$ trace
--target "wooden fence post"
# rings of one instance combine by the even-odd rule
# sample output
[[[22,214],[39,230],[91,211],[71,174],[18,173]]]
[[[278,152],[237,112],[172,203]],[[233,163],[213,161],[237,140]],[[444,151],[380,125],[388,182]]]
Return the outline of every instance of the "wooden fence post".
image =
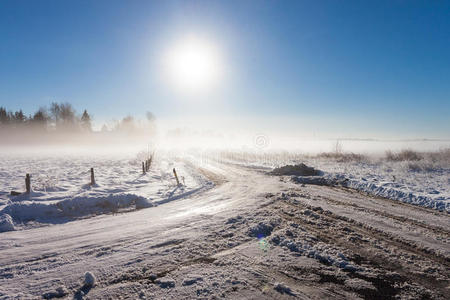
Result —
[[[89,184],[94,185],[95,185],[94,169],[95,168],[92,168],[90,169],[91,175],[91,183]]]
[[[31,191],[31,183],[30,174],[27,173],[26,176],[25,180],[26,188],[26,193],[28,193],[28,195]]]
[[[173,168],[173,172],[177,182],[177,185],[181,185],[180,184],[175,168]]]
[[[143,174],[146,174],[146,170],[144,164],[144,162],[142,162],[142,168]]]

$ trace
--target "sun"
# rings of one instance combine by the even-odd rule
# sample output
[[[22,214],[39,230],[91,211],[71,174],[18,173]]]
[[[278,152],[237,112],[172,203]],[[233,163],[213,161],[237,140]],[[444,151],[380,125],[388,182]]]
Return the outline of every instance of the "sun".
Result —
[[[191,36],[176,43],[167,53],[165,61],[166,70],[170,81],[176,88],[184,92],[200,92],[210,90],[217,86],[220,81],[222,72],[222,64],[219,52],[212,42],[200,38]]]

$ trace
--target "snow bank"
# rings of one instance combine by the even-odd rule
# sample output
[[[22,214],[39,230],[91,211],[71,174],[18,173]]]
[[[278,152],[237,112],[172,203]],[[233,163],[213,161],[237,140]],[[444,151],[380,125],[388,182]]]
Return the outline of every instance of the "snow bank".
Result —
[[[346,176],[342,174],[329,174],[323,177],[299,176],[293,177],[292,180],[297,183],[304,184],[322,185],[333,186],[339,185],[365,192],[372,195],[400,201],[408,203],[438,210],[450,212],[450,202],[422,195],[417,195],[411,192],[396,189],[394,183],[382,182],[377,184],[372,181],[368,181],[363,178],[359,180],[346,178]]]
[[[12,218],[11,217],[9,214],[4,214],[0,215],[0,232],[13,231],[15,230]]]
[[[320,177],[303,176],[299,176],[297,177],[293,177],[292,180],[297,183],[301,184],[305,184],[320,185],[332,186],[337,184],[338,183],[334,181],[329,179],[330,178]]]
[[[421,206],[449,212],[450,208],[450,167],[448,157],[449,149],[437,152],[423,153],[419,157],[415,158],[413,153],[402,151],[402,159],[398,161],[384,158],[374,155],[370,156],[350,153],[326,153],[315,156],[292,152],[267,153],[263,152],[256,153],[244,152],[229,153],[224,155],[222,161],[240,165],[274,169],[286,171],[276,175],[299,176],[297,182],[302,184],[335,185],[344,185],[370,194]],[[307,174],[294,174],[290,172],[293,166],[304,164],[318,170],[324,171],[321,178],[304,177]],[[345,178],[349,182],[342,182]],[[291,165],[285,168],[281,166]]]
[[[57,223],[72,218],[102,214],[126,210],[141,209],[150,207],[183,198],[214,186],[209,180],[199,173],[197,169],[188,165],[171,156],[161,155],[154,160],[151,168],[146,174],[142,174],[141,158],[135,158],[134,154],[118,155],[104,155],[100,153],[93,153],[89,156],[76,154],[66,155],[59,153],[45,154],[34,156],[10,154],[4,156],[0,162],[0,196],[0,214],[6,214],[10,215],[15,224],[21,223],[31,221],[36,222],[27,224],[27,227],[39,226],[38,223]],[[23,190],[24,180],[23,175],[30,172],[32,189],[31,193],[12,196],[9,191],[14,190],[18,191]],[[183,185],[178,187],[172,171],[175,167],[179,176],[183,181]],[[95,168],[96,185],[89,185],[91,167]]]
[[[150,199],[147,199],[143,197],[140,197],[135,200],[135,205],[136,209],[140,209],[152,207],[155,205],[152,203],[151,203]]]
[[[21,202],[11,203],[1,210],[0,214],[8,214],[11,218],[17,222],[25,222],[33,220],[37,221],[46,222],[54,218],[73,217],[79,217],[89,215],[116,212],[121,209],[129,208],[134,206],[137,208],[149,207],[153,205],[146,198],[133,194],[127,194],[110,194],[109,196],[89,197],[76,197],[58,202],[49,204],[40,202]]]
[[[403,202],[421,206],[438,210],[450,212],[450,202],[422,195],[417,195],[412,192],[405,191],[399,190],[389,186],[384,183],[376,184],[376,183],[360,180],[346,180],[346,186],[360,191],[366,192],[372,195],[378,196],[395,200],[398,200]]]

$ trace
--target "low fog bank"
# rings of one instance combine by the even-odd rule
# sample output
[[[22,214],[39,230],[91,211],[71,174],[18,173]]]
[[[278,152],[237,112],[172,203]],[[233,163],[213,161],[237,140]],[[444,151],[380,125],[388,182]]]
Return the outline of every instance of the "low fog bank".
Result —
[[[150,130],[71,132],[61,131],[37,132],[33,130],[19,131],[14,129],[0,131],[0,153],[52,153],[112,153],[116,154],[143,151],[141,150],[181,153],[195,151],[218,151],[245,152],[258,154],[287,152],[308,155],[315,155],[323,153],[351,153],[374,156],[385,155],[386,151],[397,152],[404,150],[410,150],[420,152],[438,152],[450,148],[450,140],[400,140],[364,139],[310,138],[280,135],[267,135],[259,133],[246,132],[227,134],[209,130],[192,132],[177,128],[171,130],[163,131]]]
[[[325,152],[349,152],[372,155],[383,155],[387,151],[399,151],[407,149],[423,152],[432,152],[450,148],[450,138],[435,138],[429,135],[422,136],[418,133],[405,134],[390,132],[369,132],[356,128],[346,131],[336,130],[334,124],[326,124],[320,120],[311,120],[271,117],[247,117],[238,115],[232,118],[225,116],[208,116],[188,117],[181,119],[158,119],[158,144],[160,148],[179,150],[183,151],[192,148],[199,149],[262,152],[279,152],[286,151],[313,155]]]
[[[97,131],[93,129],[94,117],[85,109],[79,114],[70,103],[52,103],[49,108],[42,107],[27,117],[21,109],[14,112],[0,106],[0,153],[76,153],[127,153],[139,151],[172,151],[180,153],[192,151],[227,151],[255,153],[272,153],[287,152],[314,155],[322,153],[355,153],[365,155],[384,155],[386,151],[397,152],[404,150],[423,152],[438,152],[450,148],[450,139],[389,139],[367,138],[347,138],[318,127],[308,127],[304,123],[296,124],[288,120],[237,117],[233,118],[196,117],[172,119],[156,119],[152,113],[146,112],[145,117],[140,119],[130,115],[103,123],[96,122]]]
[[[177,130],[175,135],[173,130],[164,135],[160,135],[155,139],[156,143],[160,149],[181,151],[190,149],[244,151],[253,152],[271,152],[273,153],[286,151],[313,155],[325,152],[356,153],[371,155],[376,155],[383,154],[387,151],[399,151],[407,149],[422,152],[430,152],[439,151],[450,148],[450,140],[431,140],[424,139],[418,140],[390,139],[351,139],[329,138],[310,138],[280,135],[268,135],[260,133],[249,133],[223,134],[210,131],[204,133],[200,132],[193,134],[183,134]]]
[[[109,131],[103,132],[99,131],[85,132],[62,131],[46,132],[31,129],[23,130],[18,130],[12,129],[10,130],[0,130],[0,140],[1,147],[52,147],[68,146],[77,147],[108,147],[127,144],[146,144],[146,142],[153,138],[154,134],[153,132],[144,130],[130,131]]]
[[[27,117],[21,109],[15,112],[9,111],[4,107],[0,107],[0,142],[2,146],[16,147],[25,146],[83,146],[93,146],[123,144],[137,144],[143,141],[155,136],[156,132],[156,124],[154,115],[148,111],[144,120],[129,115],[117,120],[112,120],[106,123],[102,124],[100,130],[93,130],[93,117],[85,108],[80,115],[70,103],[51,103],[50,108],[42,107],[35,112]]]

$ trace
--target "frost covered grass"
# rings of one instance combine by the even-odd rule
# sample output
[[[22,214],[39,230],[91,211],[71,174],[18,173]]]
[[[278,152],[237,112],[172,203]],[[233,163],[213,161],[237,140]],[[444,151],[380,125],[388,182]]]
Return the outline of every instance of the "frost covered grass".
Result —
[[[450,169],[450,148],[432,152],[419,152],[408,149],[397,152],[387,151],[385,157],[386,161],[393,162],[403,162],[404,167],[411,171],[422,172],[430,172],[443,169]]]
[[[386,151],[386,159],[389,161],[417,161],[423,159],[423,156],[421,155],[417,152],[412,150],[407,149],[396,153],[394,153],[390,150]]]

